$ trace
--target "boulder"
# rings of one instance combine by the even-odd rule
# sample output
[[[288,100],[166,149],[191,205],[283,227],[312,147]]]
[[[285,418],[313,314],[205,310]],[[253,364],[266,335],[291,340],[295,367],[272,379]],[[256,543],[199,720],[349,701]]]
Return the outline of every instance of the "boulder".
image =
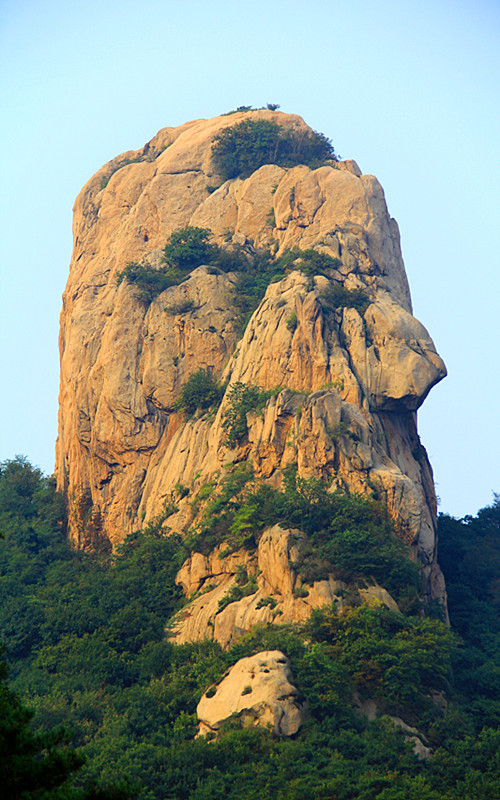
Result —
[[[204,694],[197,707],[197,715],[199,719],[199,736],[217,732],[223,722],[232,716],[237,715],[245,727],[258,726],[270,727],[276,736],[292,736],[299,730],[307,715],[307,708],[299,699],[299,693],[293,685],[293,677],[288,658],[280,651],[263,651],[253,656],[241,659],[229,670],[227,675],[216,687],[212,687]]]

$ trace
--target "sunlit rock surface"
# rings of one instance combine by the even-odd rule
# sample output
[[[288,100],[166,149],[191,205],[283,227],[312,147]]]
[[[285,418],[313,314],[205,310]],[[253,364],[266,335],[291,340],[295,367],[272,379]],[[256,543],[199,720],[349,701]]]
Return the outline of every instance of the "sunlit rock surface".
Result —
[[[280,651],[263,651],[253,656],[241,659],[230,669],[226,677],[216,686],[207,691],[197,706],[197,715],[200,721],[198,734],[216,733],[223,722],[234,714],[238,715],[243,725],[248,727],[257,725],[271,728],[276,736],[290,736],[296,733],[304,722],[307,712],[305,705],[300,702],[297,689],[293,686],[293,678],[288,658]]]
[[[227,464],[249,461],[258,477],[280,485],[283,467],[296,461],[301,477],[321,476],[330,485],[369,495],[376,488],[423,567],[430,595],[443,598],[445,588],[436,560],[435,520],[436,504],[431,468],[418,437],[415,412],[446,371],[425,328],[411,315],[411,303],[396,223],[389,215],[380,183],[350,160],[312,170],[305,166],[288,169],[266,164],[248,178],[219,182],[210,157],[214,135],[246,118],[244,112],[162,129],[142,150],[125,153],[105,165],[86,185],[75,202],[73,255],[61,315],[61,386],[56,468],[59,486],[67,493],[71,537],[81,547],[117,542],[161,513],[181,483],[193,492],[205,481],[219,478]],[[117,286],[117,275],[130,261],[158,264],[169,234],[186,224],[209,228],[220,246],[240,245],[317,248],[341,260],[333,279],[350,289],[364,288],[372,301],[363,315],[349,307],[327,315],[320,298],[330,281],[320,276],[312,280],[297,271],[270,287],[241,339],[230,294],[236,277],[199,266],[181,285],[169,288],[147,307],[125,282]],[[232,450],[226,446],[222,420],[228,393],[216,415],[185,421],[173,408],[184,381],[200,368],[209,368],[230,387],[238,380],[267,389],[281,387],[260,415],[249,415],[249,439]],[[286,126],[307,127],[299,116],[264,110],[251,112],[253,118],[273,119]],[[168,520],[173,529],[185,530],[191,515],[188,496],[178,503],[179,512]],[[290,315],[296,315],[296,327],[289,325]]]

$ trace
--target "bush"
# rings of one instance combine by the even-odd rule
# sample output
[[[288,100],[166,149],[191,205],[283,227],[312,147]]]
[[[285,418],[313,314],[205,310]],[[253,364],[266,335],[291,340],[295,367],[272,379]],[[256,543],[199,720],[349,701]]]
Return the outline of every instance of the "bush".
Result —
[[[461,658],[470,661],[469,681],[459,683],[470,709],[455,706],[450,697],[444,713],[435,708],[427,695],[435,689],[447,689],[453,640],[447,627],[433,620],[363,606],[338,615],[332,608],[317,609],[304,625],[257,625],[226,652],[214,641],[174,645],[164,639],[164,624],[184,603],[174,579],[185,557],[179,541],[156,525],[128,537],[110,560],[71,550],[60,525],[62,507],[52,484],[22,458],[0,464],[0,581],[3,621],[10,622],[13,603],[26,598],[42,609],[30,654],[14,656],[8,639],[13,686],[7,687],[0,653],[0,782],[5,798],[119,800],[129,795],[142,800],[211,800],[219,796],[231,800],[298,800],[303,797],[378,800],[461,800],[468,798],[495,800],[500,796],[498,761],[500,738],[498,729],[482,729],[488,708],[478,683],[486,678],[494,691],[496,673],[478,658],[479,647],[493,660],[498,623],[499,504],[465,520],[441,519],[443,562],[451,593],[451,618],[465,625]],[[196,704],[203,694],[210,698],[228,668],[240,658],[276,648],[288,655],[300,701],[306,700],[311,716],[294,737],[276,737],[263,728],[243,728],[236,717],[226,723],[215,741],[196,737]],[[334,504],[320,485],[288,476],[284,493],[262,486],[259,495],[248,466],[243,464],[224,479],[218,496],[209,498],[210,524],[232,526],[238,509],[253,508],[254,519],[283,519],[296,516],[311,528],[322,524],[321,495]],[[401,731],[384,718],[371,723],[351,710],[354,691],[418,727],[435,753],[419,762]],[[75,763],[75,752],[59,746],[53,732],[62,725],[71,732],[77,760],[86,760],[72,786],[62,782]],[[352,527],[355,520],[348,507],[332,518],[338,529]],[[129,774],[133,788],[92,786],[93,780],[120,781]],[[236,582],[241,591],[252,588],[243,569]],[[357,514],[359,527],[368,527],[369,517]],[[32,720],[23,703],[37,710]],[[355,497],[354,510],[367,502]],[[22,603],[17,619],[21,619],[27,606]],[[269,596],[261,604],[273,607]]]
[[[179,303],[174,303],[165,308],[166,312],[171,315],[181,315],[195,310],[196,308],[194,300],[190,299],[185,299],[178,302]]]
[[[276,519],[302,530],[310,536],[315,553],[310,564],[307,555],[300,569],[306,573],[313,571],[313,576],[318,561],[328,561],[338,578],[349,581],[361,578],[374,579],[382,585],[400,601],[410,604],[422,589],[422,585],[418,567],[410,559],[409,549],[396,536],[386,508],[380,503],[370,499],[337,491],[329,493],[326,483],[321,480],[298,478],[296,465],[286,469],[283,494],[277,492],[274,498]],[[263,495],[268,496],[269,490],[267,486]],[[258,505],[265,505],[264,496]]]
[[[330,278],[331,271],[341,265],[341,260],[326,253],[315,250],[312,247],[305,250],[295,250],[291,251],[297,256],[299,260],[297,268],[306,274],[311,275],[323,275]]]
[[[133,286],[136,294],[137,298],[149,305],[154,300],[165,290],[178,282],[175,276],[165,268],[156,269],[148,265],[130,262],[123,271],[119,272],[117,276],[117,285],[121,284],[124,280]]]
[[[265,164],[274,164],[284,167],[291,167],[300,164],[316,167],[328,161],[337,160],[332,144],[323,134],[308,130],[284,127],[273,121],[248,119],[220,132],[214,140],[212,148],[212,155],[215,167],[225,180],[238,177],[247,177]]]
[[[451,673],[451,652],[457,644],[456,638],[446,625],[436,620],[425,618],[409,617],[382,607],[371,607],[364,605],[358,608],[349,609],[339,615],[324,609],[315,609],[305,626],[314,640],[328,644],[334,648],[348,673],[353,676],[356,688],[363,697],[381,697],[398,711],[404,711],[409,714],[426,707],[426,701],[423,696],[432,689],[447,689]]]
[[[228,404],[224,413],[224,417],[222,425],[227,434],[226,443],[233,448],[246,434],[248,430],[247,419],[247,414],[251,411],[255,411],[261,409],[274,392],[261,390],[255,386],[245,384],[241,382],[237,382],[230,389],[228,395]]]
[[[136,296],[148,305],[166,289],[183,281],[192,270],[203,264],[224,263],[224,252],[218,246],[207,242],[211,232],[206,229],[188,226],[172,233],[164,249],[164,266],[157,269],[149,265],[130,262],[117,276],[117,285],[125,280],[134,287]],[[190,304],[185,310],[192,308],[192,301],[186,301]],[[183,313],[174,311],[170,313]]]
[[[215,379],[209,369],[200,369],[189,378],[182,388],[181,392],[174,405],[175,410],[183,412],[186,418],[191,418],[197,410],[206,410],[215,405],[220,403],[224,394],[224,390]]]
[[[219,613],[225,609],[231,603],[236,602],[247,596],[254,594],[258,591],[257,577],[253,575],[249,577],[245,569],[245,571],[237,575],[235,584],[232,585],[223,597],[219,600],[217,613]]]
[[[208,502],[203,510],[201,521],[197,529],[191,530],[185,538],[186,556],[193,552],[200,552],[206,555],[217,545],[223,541],[233,543],[231,536],[231,528],[236,511],[242,506],[241,497],[246,485],[253,480],[253,471],[246,463],[242,463],[222,480],[215,497]],[[200,497],[203,488],[198,492],[193,509],[197,514],[199,502],[206,498]],[[235,544],[235,550],[239,543],[239,539]],[[247,544],[253,544],[250,539]]]
[[[201,523],[185,541],[189,550],[206,554],[218,544],[227,543],[231,552],[242,546],[256,547],[261,530],[277,523],[304,531],[310,538],[310,548],[304,549],[298,569],[304,581],[313,582],[333,573],[337,578],[351,583],[376,581],[392,594],[403,609],[412,610],[423,588],[419,567],[411,561],[408,547],[398,539],[385,507],[379,502],[366,498],[341,492],[329,492],[327,484],[321,480],[298,478],[295,464],[285,470],[284,491],[279,491],[268,485],[254,483],[252,473],[244,467],[236,470],[222,482],[215,497],[206,505]],[[246,434],[246,413],[265,401],[257,388],[235,383],[231,420],[234,437]]]
[[[191,226],[187,226],[172,233],[164,249],[165,261],[173,267],[183,272],[190,271],[202,265],[212,263],[219,253],[219,249],[216,245],[210,244],[208,240],[211,234],[209,230]]]
[[[295,312],[292,312],[289,316],[286,321],[286,326],[289,331],[293,333],[296,330],[298,322],[297,320],[297,316]]]
[[[251,316],[263,298],[268,286],[272,283],[280,280],[294,270],[299,270],[308,276],[321,275],[331,278],[333,269],[338,268],[340,260],[311,248],[304,251],[297,248],[286,249],[279,257],[275,258],[269,249],[264,249],[253,253],[249,261],[239,275],[232,294],[233,303],[239,311],[242,329],[244,329]]]
[[[117,276],[117,284],[125,280],[134,287],[136,296],[148,305],[170,286],[178,285],[194,269],[203,264],[223,271],[240,273],[231,294],[233,302],[239,314],[243,328],[262,299],[269,284],[282,278],[293,269],[299,269],[308,276],[321,275],[332,278],[332,271],[340,264],[339,260],[312,248],[302,251],[297,248],[287,250],[276,259],[269,249],[247,252],[241,247],[222,248],[207,241],[211,234],[210,230],[188,226],[172,233],[164,249],[165,265],[157,269],[146,264],[131,262]],[[173,314],[184,313],[194,308],[194,300],[185,300],[167,307],[166,312]],[[347,305],[361,302],[361,293],[349,292],[339,286]],[[329,296],[324,303],[332,302]]]
[[[339,308],[355,308],[362,315],[370,304],[370,299],[366,291],[362,289],[355,289],[351,290],[346,288],[340,283],[334,283],[320,293],[320,301],[323,307],[328,311],[333,311]]]

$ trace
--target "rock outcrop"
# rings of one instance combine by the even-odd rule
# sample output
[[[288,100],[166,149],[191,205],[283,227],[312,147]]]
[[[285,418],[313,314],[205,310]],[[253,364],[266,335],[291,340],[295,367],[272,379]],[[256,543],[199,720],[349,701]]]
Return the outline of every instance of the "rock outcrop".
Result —
[[[177,583],[181,585],[186,596],[193,598],[171,622],[168,629],[168,636],[177,643],[215,639],[225,648],[229,647],[256,624],[279,623],[299,623],[309,619],[312,609],[335,604],[340,612],[344,607],[343,596],[348,588],[347,584],[329,575],[324,579],[307,583],[301,579],[299,569],[303,553],[307,549],[308,537],[300,530],[285,530],[278,525],[264,531],[255,550],[242,549],[224,557],[225,545],[218,546],[208,557],[196,552],[185,562],[177,577]],[[385,605],[393,610],[399,610],[396,602],[384,588],[374,584],[355,589],[360,601]],[[237,600],[236,586],[244,596]]]
[[[378,718],[389,721],[403,732],[404,739],[411,744],[414,753],[419,760],[426,759],[432,755],[432,749],[425,744],[426,738],[417,728],[409,725],[399,717],[387,714],[382,714],[378,706],[377,702],[372,699],[360,700],[359,696],[353,697],[353,707],[355,711],[359,713],[371,722]]]
[[[80,547],[93,546],[99,541],[115,543],[162,512],[180,485],[196,490],[203,482],[216,479],[228,464],[249,461],[257,477],[279,486],[284,466],[296,461],[301,477],[322,477],[332,486],[368,494],[376,488],[423,566],[431,596],[444,597],[444,585],[436,560],[435,522],[436,504],[430,465],[417,433],[416,411],[446,370],[425,328],[413,317],[396,222],[389,217],[381,185],[350,160],[317,168],[264,165],[247,178],[220,182],[210,157],[214,136],[248,116],[243,112],[163,129],[140,151],[125,153],[102,168],[83,189],[75,204],[73,256],[61,314],[61,374],[59,430],[56,467],[59,487],[67,493],[71,536]],[[117,275],[131,261],[157,264],[170,233],[185,225],[209,228],[218,245],[287,248],[313,248],[341,259],[332,280],[348,289],[364,289],[371,303],[363,314],[354,308],[327,309],[321,299],[330,282],[320,275],[312,279],[297,271],[270,286],[241,338],[231,297],[236,275],[201,266],[179,285],[170,287],[148,305],[139,301],[126,281],[117,285]],[[261,414],[248,415],[248,439],[229,449],[222,423],[229,392],[237,381],[280,390],[272,396]],[[185,421],[173,406],[185,381],[202,367],[229,384],[219,412]],[[266,119],[307,130],[302,118],[271,110],[251,111],[252,119]],[[179,512],[168,520],[172,528],[183,530],[191,514],[188,497],[178,501]]]
[[[199,736],[217,732],[221,724],[235,713],[245,727],[250,727],[255,725],[271,727],[276,736],[290,736],[298,732],[307,715],[307,708],[299,699],[299,693],[293,685],[293,678],[288,658],[280,651],[263,651],[253,656],[241,659],[230,669],[227,675],[216,687],[212,687],[204,694],[197,707],[197,715],[200,721]]]

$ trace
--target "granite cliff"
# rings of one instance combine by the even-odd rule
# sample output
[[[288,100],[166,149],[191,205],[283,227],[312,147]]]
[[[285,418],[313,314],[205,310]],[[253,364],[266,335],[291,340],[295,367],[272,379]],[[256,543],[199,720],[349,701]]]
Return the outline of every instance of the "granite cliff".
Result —
[[[130,151],[112,160],[91,178],[76,200],[74,211],[74,250],[60,319],[61,383],[56,468],[59,486],[68,496],[70,534],[79,548],[117,543],[176,503],[167,521],[170,529],[183,532],[194,521],[199,505],[192,501],[204,486],[214,486],[238,464],[250,464],[256,478],[279,488],[286,465],[297,464],[299,476],[321,478],[332,488],[381,497],[424,572],[427,595],[443,600],[444,584],[436,559],[436,501],[430,464],[417,432],[416,411],[446,371],[427,331],[413,316],[396,221],[390,218],[381,186],[372,175],[363,175],[354,161],[332,161],[318,167],[265,164],[247,176],[223,180],[213,163],[212,142],[223,130],[249,119],[271,121],[305,135],[310,130],[300,117],[266,109],[232,114],[163,129],[139,151]],[[336,259],[328,274],[307,275],[296,261],[279,281],[271,282],[243,332],[233,303],[238,272],[201,265],[146,304],[119,275],[131,261],[159,269],[167,238],[186,225],[210,230],[212,242],[224,250],[254,253],[270,247],[276,258],[292,249],[313,250]],[[183,386],[202,367],[226,386],[219,408],[187,418],[175,405]],[[228,444],[224,420],[235,385],[255,386],[271,392],[261,410],[247,413],[247,434]],[[182,575],[188,592],[212,585],[214,560],[207,553],[197,578],[190,562]],[[362,308],[337,302],[334,309],[325,302],[332,285],[367,298]],[[261,547],[226,569],[219,563],[217,587],[235,578],[238,564],[262,560]],[[272,592],[267,585],[242,629],[271,613],[257,605]],[[336,587],[330,576],[316,591],[330,603]],[[213,623],[208,615],[194,638],[213,634]],[[263,581],[272,584],[272,574],[259,564]],[[378,586],[380,602],[395,602]],[[306,613],[295,604],[291,619]],[[281,548],[287,536],[274,533]],[[279,561],[277,549],[268,560]]]

